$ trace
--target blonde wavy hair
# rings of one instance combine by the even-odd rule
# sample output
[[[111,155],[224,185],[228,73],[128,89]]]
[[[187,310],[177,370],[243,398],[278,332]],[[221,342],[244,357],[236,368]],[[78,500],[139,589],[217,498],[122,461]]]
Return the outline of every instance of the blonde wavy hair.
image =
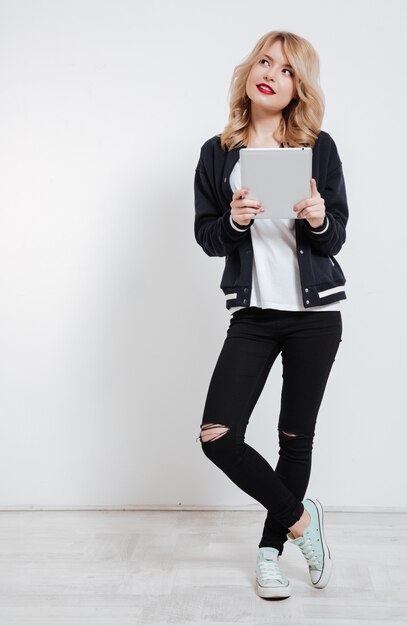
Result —
[[[229,120],[220,136],[221,147],[224,150],[247,145],[251,118],[251,102],[246,93],[246,84],[248,76],[254,64],[260,61],[265,51],[276,41],[281,41],[284,52],[294,71],[294,83],[296,95],[282,111],[282,119],[274,134],[274,139],[279,143],[283,143],[285,147],[299,147],[307,145],[313,148],[320,130],[325,109],[325,98],[319,83],[319,58],[317,52],[307,40],[293,33],[285,31],[271,31],[262,36],[249,55],[234,70],[228,94],[230,105]]]

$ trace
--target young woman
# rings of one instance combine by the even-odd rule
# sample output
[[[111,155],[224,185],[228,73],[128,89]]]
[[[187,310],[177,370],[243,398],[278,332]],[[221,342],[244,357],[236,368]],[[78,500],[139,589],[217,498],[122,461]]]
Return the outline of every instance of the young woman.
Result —
[[[225,267],[220,285],[225,295],[227,308],[231,313],[230,325],[209,385],[199,437],[204,454],[237,485],[266,508],[267,514],[256,563],[257,591],[261,597],[289,597],[290,583],[280,570],[279,560],[286,539],[299,547],[306,560],[312,585],[317,588],[324,588],[330,579],[332,560],[324,530],[323,508],[317,498],[304,498],[309,480],[316,421],[326,384],[342,337],[341,300],[345,299],[345,277],[335,257],[344,243],[348,209],[342,165],[334,140],[321,127],[324,111],[324,97],[319,84],[319,57],[308,40],[289,32],[273,30],[262,37],[244,62],[235,68],[230,89],[230,116],[224,132],[209,139],[202,145],[195,173],[195,239],[208,256],[225,256]],[[264,208],[240,183],[239,150],[246,147],[288,147],[310,146],[313,150],[310,195],[293,206],[293,219],[254,219]],[[244,440],[249,419],[275,360],[281,352],[283,372],[281,404],[278,425],[279,459],[275,469]]]

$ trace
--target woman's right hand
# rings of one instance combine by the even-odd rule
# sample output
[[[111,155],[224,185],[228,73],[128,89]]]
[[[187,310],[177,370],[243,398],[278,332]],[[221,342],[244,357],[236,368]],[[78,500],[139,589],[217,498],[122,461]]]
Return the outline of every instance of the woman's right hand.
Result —
[[[231,209],[231,213],[233,221],[243,226],[246,226],[250,224],[251,219],[260,212],[264,211],[264,208],[258,200],[246,197],[249,191],[248,189],[238,189],[233,193],[232,202],[230,203]]]

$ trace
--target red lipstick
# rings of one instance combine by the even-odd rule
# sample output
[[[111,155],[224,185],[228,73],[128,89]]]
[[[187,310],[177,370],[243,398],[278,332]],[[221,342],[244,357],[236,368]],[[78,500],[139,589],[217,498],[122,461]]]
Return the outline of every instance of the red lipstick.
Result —
[[[262,83],[256,86],[261,93],[265,94],[270,95],[275,95],[275,93],[273,89],[269,86],[266,84]]]

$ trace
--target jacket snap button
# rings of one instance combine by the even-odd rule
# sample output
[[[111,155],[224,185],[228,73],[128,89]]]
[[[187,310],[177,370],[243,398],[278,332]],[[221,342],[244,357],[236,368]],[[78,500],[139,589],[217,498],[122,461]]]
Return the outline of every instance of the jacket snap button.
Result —
[[[303,250],[300,250],[300,254],[303,254]]]
[[[228,182],[227,181],[227,177],[224,178],[224,183]]]
[[[246,304],[247,302],[247,301],[245,298],[243,301],[243,304]]]
[[[244,293],[247,293],[248,292],[248,288],[244,288]]]
[[[306,304],[309,304],[309,300],[306,300]]]
[[[308,288],[305,288],[305,292],[308,292],[309,291]]]

